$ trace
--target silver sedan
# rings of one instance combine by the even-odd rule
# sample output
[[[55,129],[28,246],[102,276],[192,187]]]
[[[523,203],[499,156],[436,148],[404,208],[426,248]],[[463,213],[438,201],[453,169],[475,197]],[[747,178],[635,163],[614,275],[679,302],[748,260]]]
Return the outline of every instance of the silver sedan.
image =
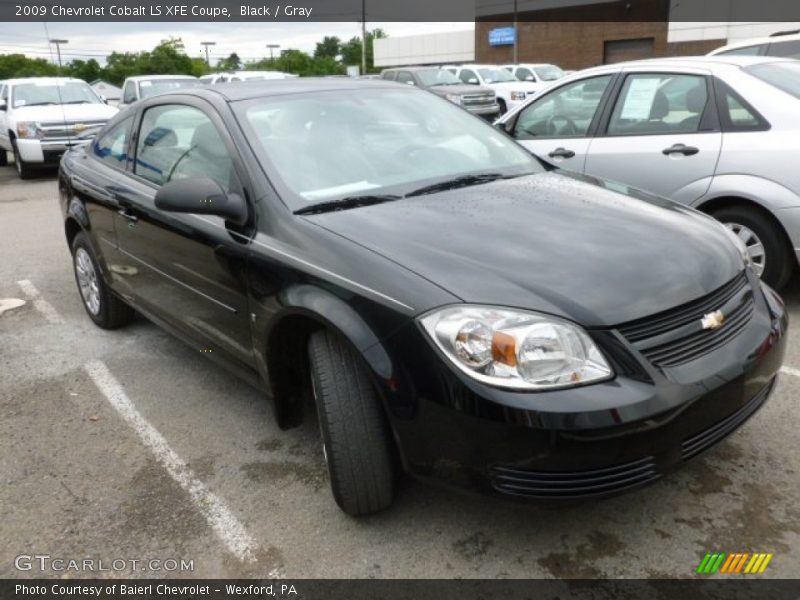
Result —
[[[788,282],[800,255],[800,61],[760,57],[721,56],[648,60],[593,68],[567,76],[496,122],[530,151],[556,166],[618,182],[679,201],[710,214],[727,224],[746,244],[756,272],[778,290]]]

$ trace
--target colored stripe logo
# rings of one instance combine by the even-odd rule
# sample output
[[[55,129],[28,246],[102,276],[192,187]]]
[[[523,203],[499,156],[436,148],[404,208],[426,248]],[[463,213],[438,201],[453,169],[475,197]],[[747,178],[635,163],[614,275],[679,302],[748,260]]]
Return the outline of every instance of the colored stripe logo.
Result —
[[[706,553],[700,564],[697,568],[696,573],[706,575],[719,573],[728,574],[752,574],[763,573],[774,555],[771,553]]]

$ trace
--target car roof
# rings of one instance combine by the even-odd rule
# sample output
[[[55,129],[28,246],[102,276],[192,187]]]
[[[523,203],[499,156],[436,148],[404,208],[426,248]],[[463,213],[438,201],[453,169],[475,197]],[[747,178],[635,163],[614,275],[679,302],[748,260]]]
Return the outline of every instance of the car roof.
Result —
[[[734,68],[738,69],[758,64],[779,63],[795,63],[795,60],[778,57],[756,56],[741,56],[723,55],[721,56],[705,56],[658,58],[609,64],[582,70],[570,75],[570,77],[578,77],[587,73],[617,71],[622,69],[655,67],[660,68],[668,67],[681,68],[699,68],[712,70],[719,69]]]
[[[227,101],[233,102],[263,97],[345,90],[386,89],[396,90],[401,89],[407,89],[411,86],[398,86],[395,82],[379,79],[372,79],[307,77],[301,78],[266,80],[260,80],[245,82],[231,82],[214,86],[204,86],[157,95],[160,100],[175,95],[191,95],[203,97],[210,95],[220,96]]]
[[[127,78],[127,80],[135,81],[150,80],[175,79],[197,79],[196,77],[188,75],[178,74],[172,75],[148,75],[132,76]]]
[[[77,82],[87,83],[81,79],[66,77],[28,77],[24,78],[11,78],[1,81],[8,85],[13,85],[29,83],[44,82],[58,83]]]
[[[416,65],[418,66],[398,67],[393,67],[384,69],[384,71],[410,71],[412,72],[424,70],[441,70],[440,66],[432,65],[427,66],[423,65]]]
[[[800,32],[792,32],[794,33],[775,34],[764,37],[752,38],[729,44],[716,49],[709,53],[710,57],[720,52],[764,44],[778,43],[786,41],[795,41],[800,40]]]

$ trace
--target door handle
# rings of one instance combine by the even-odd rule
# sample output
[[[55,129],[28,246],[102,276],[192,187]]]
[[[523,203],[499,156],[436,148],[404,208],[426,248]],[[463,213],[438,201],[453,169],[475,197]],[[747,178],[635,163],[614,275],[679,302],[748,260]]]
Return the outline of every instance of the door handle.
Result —
[[[129,226],[131,226],[137,222],[138,222],[139,218],[135,215],[129,212],[128,213],[128,209],[121,209],[117,211],[119,215],[129,221]]]
[[[682,154],[685,156],[691,156],[695,155],[699,153],[699,149],[697,147],[687,146],[679,143],[665,149],[661,152],[665,155],[676,154]]]
[[[558,157],[559,158],[564,158],[566,159],[575,157],[575,152],[571,150],[566,149],[562,147],[559,147],[548,154],[549,157],[554,158]]]

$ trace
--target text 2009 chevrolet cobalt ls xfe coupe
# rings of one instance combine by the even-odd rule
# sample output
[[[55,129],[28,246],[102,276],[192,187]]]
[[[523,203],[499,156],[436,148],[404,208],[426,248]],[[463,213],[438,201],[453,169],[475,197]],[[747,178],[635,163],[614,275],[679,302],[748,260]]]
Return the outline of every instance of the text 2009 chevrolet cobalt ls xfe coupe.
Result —
[[[265,84],[191,90],[144,100],[116,117],[92,144],[66,154],[60,172],[61,202],[79,290],[90,319],[103,328],[117,328],[138,311],[270,393],[282,428],[301,422],[305,400],[316,405],[333,494],[344,511],[360,516],[389,506],[398,470],[460,486],[549,501],[606,495],[645,484],[713,445],[752,416],[769,397],[784,354],[787,319],[781,300],[751,272],[743,246],[723,226],[698,212],[656,197],[631,197],[622,186],[546,169],[506,135],[433,94],[386,82],[295,80]]]

